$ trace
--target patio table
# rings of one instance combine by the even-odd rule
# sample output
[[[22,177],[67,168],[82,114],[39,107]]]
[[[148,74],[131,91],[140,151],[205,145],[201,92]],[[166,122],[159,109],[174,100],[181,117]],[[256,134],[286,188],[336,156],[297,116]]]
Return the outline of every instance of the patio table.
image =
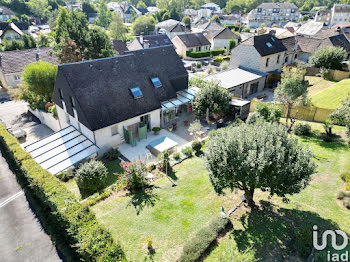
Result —
[[[157,156],[158,154],[163,152],[167,150],[169,151],[173,151],[173,150],[178,144],[178,143],[171,139],[165,136],[160,137],[150,142],[146,147],[153,155]]]

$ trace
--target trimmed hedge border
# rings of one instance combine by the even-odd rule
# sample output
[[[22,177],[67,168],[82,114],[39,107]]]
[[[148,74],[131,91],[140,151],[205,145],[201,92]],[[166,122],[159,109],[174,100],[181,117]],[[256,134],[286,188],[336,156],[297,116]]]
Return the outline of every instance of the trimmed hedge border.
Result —
[[[188,57],[195,58],[201,58],[213,56],[216,56],[227,53],[225,48],[221,48],[223,49],[219,49],[204,51],[187,51],[186,54]]]
[[[6,131],[4,125],[0,124],[0,144],[3,153],[9,165],[16,175],[18,180],[25,189],[27,195],[39,205],[41,217],[43,223],[49,225],[49,229],[52,239],[68,261],[126,261],[125,255],[119,244],[114,241],[111,235],[104,227],[100,225],[95,216],[86,205],[80,204],[74,196],[56,177],[52,175],[33,160],[29,154],[23,150],[15,138]],[[68,245],[70,249],[66,248]]]
[[[204,255],[206,251],[210,246],[217,239],[218,235],[230,226],[232,226],[230,219],[226,216],[220,215],[209,222],[209,224],[201,229],[184,245],[182,253],[180,257],[176,262],[192,262],[197,261]]]

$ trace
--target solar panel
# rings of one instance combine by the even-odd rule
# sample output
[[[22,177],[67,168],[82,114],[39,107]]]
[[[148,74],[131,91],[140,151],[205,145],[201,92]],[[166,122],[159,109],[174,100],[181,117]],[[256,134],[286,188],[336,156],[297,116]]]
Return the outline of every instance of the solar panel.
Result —
[[[134,87],[136,88],[131,88],[130,90],[132,94],[135,99],[140,98],[143,96],[143,95],[139,87]]]
[[[152,84],[153,82],[154,87],[161,87],[162,85],[159,78],[157,77],[153,78],[151,78]]]

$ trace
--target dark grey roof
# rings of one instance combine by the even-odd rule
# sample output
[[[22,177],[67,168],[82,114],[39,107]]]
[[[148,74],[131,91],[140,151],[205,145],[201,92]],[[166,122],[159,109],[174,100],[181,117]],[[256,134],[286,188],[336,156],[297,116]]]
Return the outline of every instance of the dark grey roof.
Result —
[[[29,26],[29,24],[25,22],[14,22],[15,25],[21,30],[28,30]],[[11,23],[7,22],[0,22],[0,30],[9,30],[13,29],[11,27]]]
[[[202,30],[205,30],[210,32],[213,31],[222,30],[224,27],[222,25],[215,21],[210,21],[204,24],[199,25],[198,28]]]
[[[268,34],[264,34],[262,35],[254,36],[242,42],[241,44],[254,46],[261,56],[265,56],[286,51],[287,51],[286,47],[283,44],[281,40],[272,35]]]
[[[177,35],[177,36],[182,42],[186,47],[195,47],[199,46],[210,45],[210,43],[208,39],[201,33],[190,33],[192,34],[187,34]]]
[[[146,35],[141,37],[141,36],[135,38],[140,44],[144,49],[144,45],[145,41],[148,41],[149,47],[157,47],[172,44],[171,40],[169,38],[166,34],[159,34],[155,35]]]
[[[188,74],[180,58],[179,58],[172,45],[162,47],[142,49],[126,53],[125,55],[82,62],[67,64],[59,66],[53,98],[54,103],[61,107],[62,105],[59,94],[59,89],[61,89],[63,94],[63,98],[66,102],[67,112],[73,116],[72,105],[67,101],[70,101],[69,96],[74,97],[79,121],[88,128],[94,131],[126,120],[157,109],[161,109],[161,102],[176,97],[176,91],[188,88]],[[133,87],[139,87],[143,94],[142,98],[134,99],[130,91]],[[150,77],[158,77],[162,83],[162,87],[155,88],[151,81]]]
[[[349,55],[350,51],[350,43],[349,41],[344,34],[340,34],[338,35],[329,37],[329,41],[331,42],[333,46],[336,46],[344,48]]]
[[[121,40],[112,40],[112,43],[113,49],[117,51],[119,55],[123,55],[127,50],[128,52],[128,49],[125,43]]]
[[[300,46],[298,45],[297,40],[295,36],[290,36],[292,37],[289,37],[281,39],[282,42],[285,47],[286,47],[288,53],[289,52],[294,52],[298,50],[300,50]]]
[[[184,24],[184,23],[181,22],[173,19],[170,19],[163,21],[156,24],[156,30],[159,31],[160,29],[164,29],[170,32],[186,32],[186,28]]]
[[[257,8],[268,9],[278,8],[283,9],[298,9],[298,7],[293,3],[264,3],[260,4]]]
[[[0,52],[0,67],[3,73],[5,74],[18,73],[22,72],[25,66],[38,60],[49,62],[54,64],[58,64],[57,62],[57,58],[53,52],[52,48],[46,47],[47,48],[21,50]]]
[[[298,36],[296,37],[298,42],[298,44],[303,52],[308,53],[312,53],[316,51],[318,49],[327,46],[338,46],[343,48],[348,52],[346,53],[350,54],[350,43],[349,41],[344,34],[340,34],[338,35],[337,35],[325,38],[307,37],[302,36]]]

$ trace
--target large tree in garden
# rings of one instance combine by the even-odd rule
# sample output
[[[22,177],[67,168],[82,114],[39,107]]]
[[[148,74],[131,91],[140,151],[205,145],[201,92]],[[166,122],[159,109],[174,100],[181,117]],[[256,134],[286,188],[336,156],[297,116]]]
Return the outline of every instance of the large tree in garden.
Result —
[[[155,23],[156,23],[155,19],[151,16],[141,16],[137,18],[136,18],[132,25],[132,29],[134,34],[137,35],[145,35],[149,34],[155,30]]]
[[[275,91],[274,96],[276,101],[282,103],[286,110],[286,125],[288,132],[291,130],[295,122],[295,118],[297,114],[297,110],[293,113],[292,111],[296,106],[301,105],[307,105],[309,101],[307,94],[308,94],[308,84],[304,78],[304,73],[302,69],[298,68],[294,71],[287,71],[283,72],[281,81]]]
[[[126,27],[123,23],[123,21],[119,14],[114,14],[112,18],[112,21],[109,27],[109,31],[111,38],[115,40],[119,40],[126,41],[127,37],[127,35],[126,35],[128,31]]]
[[[95,20],[95,24],[105,28],[108,28],[112,21],[112,12],[108,9],[107,4],[103,1],[102,0],[99,4],[98,11],[98,17],[96,21]]]
[[[269,192],[271,196],[276,195],[286,199],[287,195],[298,193],[308,185],[311,176],[315,171],[316,167],[312,160],[312,154],[309,150],[302,147],[296,138],[289,136],[284,126],[276,123],[270,123],[262,120],[249,125],[244,123],[240,125],[217,130],[209,138],[206,143],[205,158],[210,180],[216,192],[220,194],[224,189],[228,189],[232,190],[239,189],[244,191],[249,206],[253,207],[255,205],[253,197],[256,189]]]
[[[346,126],[347,130],[347,135],[350,140],[350,93],[349,95],[343,102],[342,100],[342,105],[338,108],[337,108],[335,112],[331,114],[331,118],[333,121],[333,122],[337,124]]]
[[[89,45],[84,51],[85,57],[83,58],[88,59],[94,59],[108,57],[113,56],[115,52],[112,48],[110,40],[107,34],[104,32],[103,28],[100,28],[96,26],[89,30],[87,38],[88,40]]]
[[[347,54],[345,50],[341,47],[330,46],[326,46],[317,50],[311,55],[310,59],[310,63],[319,68],[323,67],[327,69],[342,69],[342,63],[345,59]]]
[[[199,87],[199,91],[197,92],[196,96],[192,102],[192,106],[194,111],[200,116],[205,115],[208,109],[210,114],[214,114],[219,116],[223,116],[224,114],[228,112],[230,106],[231,96],[229,92],[225,89],[220,86],[217,82],[213,81],[206,81],[202,79],[198,78],[196,79],[192,79],[190,85]]]

